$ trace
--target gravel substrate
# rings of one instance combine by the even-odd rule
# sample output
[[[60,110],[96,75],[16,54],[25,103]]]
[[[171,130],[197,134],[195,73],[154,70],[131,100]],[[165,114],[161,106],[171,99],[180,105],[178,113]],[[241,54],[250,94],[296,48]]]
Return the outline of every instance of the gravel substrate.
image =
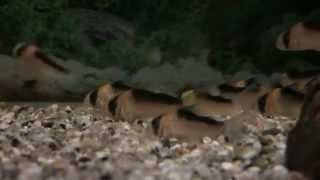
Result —
[[[297,173],[290,172],[283,166],[286,143],[286,137],[289,131],[294,125],[295,121],[284,119],[270,119],[259,116],[250,115],[234,119],[226,123],[225,134],[214,140],[207,137],[202,138],[199,142],[188,142],[175,139],[160,139],[152,134],[149,126],[151,120],[138,120],[132,124],[124,122],[117,122],[97,111],[87,107],[62,105],[55,104],[44,107],[33,107],[29,105],[21,105],[10,106],[3,104],[0,109],[0,180],[16,179],[23,180],[57,179],[80,180],[84,179],[115,180],[125,179],[134,180],[159,180],[166,179],[179,180],[200,179],[227,180],[295,180],[304,179]]]

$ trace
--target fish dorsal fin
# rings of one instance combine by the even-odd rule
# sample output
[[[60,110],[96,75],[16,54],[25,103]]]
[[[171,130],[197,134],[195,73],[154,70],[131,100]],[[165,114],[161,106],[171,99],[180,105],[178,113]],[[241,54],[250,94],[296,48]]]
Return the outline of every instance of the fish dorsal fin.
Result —
[[[153,92],[148,90],[140,89],[132,89],[132,96],[136,99],[134,100],[141,101],[153,101],[168,104],[181,104],[182,102],[180,99],[166,94],[162,93]]]
[[[193,105],[195,104],[197,100],[195,99],[197,99],[195,90],[191,89],[193,90],[189,90],[182,93],[181,98],[184,105],[188,106]]]
[[[191,121],[195,121],[204,123],[212,125],[223,125],[224,123],[225,122],[211,117],[206,116],[202,116],[197,114],[194,112],[189,107],[185,108],[187,107],[178,109],[177,114],[179,118],[183,118],[183,119]]]

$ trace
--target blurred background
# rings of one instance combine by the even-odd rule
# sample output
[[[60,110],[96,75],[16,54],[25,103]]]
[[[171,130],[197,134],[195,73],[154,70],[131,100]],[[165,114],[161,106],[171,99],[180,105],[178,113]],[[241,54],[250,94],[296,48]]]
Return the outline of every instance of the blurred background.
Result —
[[[11,56],[12,50],[18,43],[35,41],[39,44],[43,51],[64,60],[73,60],[86,66],[103,70],[109,67],[108,76],[118,76],[105,78],[115,80],[124,79],[128,76],[135,75],[130,81],[139,81],[156,76],[151,72],[159,71],[160,77],[179,81],[179,78],[174,79],[177,69],[181,69],[180,74],[188,75],[192,79],[195,75],[194,81],[198,81],[210,75],[210,72],[199,75],[199,72],[207,72],[209,68],[222,74],[232,74],[244,71],[248,73],[269,75],[274,72],[301,71],[318,70],[320,63],[317,53],[306,51],[294,53],[277,49],[275,43],[280,34],[296,23],[302,21],[312,13],[317,12],[320,2],[315,0],[283,0],[279,1],[259,0],[155,0],[141,0],[137,1],[127,0],[64,0],[49,1],[41,0],[1,0],[0,5],[0,53]],[[95,82],[92,87],[100,84]]]
[[[242,68],[267,73],[277,70],[285,70],[292,67],[284,57],[274,52],[274,42],[276,37],[289,26],[305,17],[318,7],[320,2],[313,0],[302,1],[298,0],[283,0],[279,1],[257,0],[157,0],[141,0],[137,1],[125,0],[60,0],[53,1],[34,0],[1,0],[0,5],[0,25],[1,53],[11,53],[13,47],[18,43],[24,41],[37,40],[48,52],[65,59],[73,59],[95,67],[101,67],[116,66],[132,73],[143,67],[150,65],[156,65],[167,62],[176,63],[179,58],[191,57],[197,61],[207,61],[209,56],[209,64],[222,71],[230,73]]]

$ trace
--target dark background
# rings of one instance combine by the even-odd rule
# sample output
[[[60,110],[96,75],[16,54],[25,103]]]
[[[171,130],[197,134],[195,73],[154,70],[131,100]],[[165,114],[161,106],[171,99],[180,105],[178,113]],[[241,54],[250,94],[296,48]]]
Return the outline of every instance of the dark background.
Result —
[[[66,59],[74,59],[95,67],[101,67],[116,66],[132,73],[143,67],[157,65],[168,62],[174,64],[178,59],[191,57],[197,61],[208,61],[210,65],[226,73],[232,73],[243,69],[254,72],[270,73],[274,71],[285,71],[293,69],[301,63],[319,64],[314,60],[306,59],[304,55],[295,55],[279,52],[274,45],[275,40],[280,33],[287,30],[289,26],[301,20],[319,7],[320,2],[315,0],[284,0],[280,1],[260,0],[155,0],[141,0],[137,1],[125,0],[58,0],[53,2],[42,0],[1,0],[0,5],[0,24],[1,52],[5,54],[10,54],[14,46],[19,42],[37,40],[46,51]],[[110,14],[128,23],[125,27],[129,29],[134,29],[134,37],[126,37],[122,38],[116,32],[105,34],[96,31],[100,26],[109,27],[109,21],[99,21],[97,17],[90,19],[87,26],[94,26],[95,31],[83,31],[80,26],[85,22],[76,20],[76,15],[65,15],[71,8],[80,8],[91,10],[99,16],[105,13]]]

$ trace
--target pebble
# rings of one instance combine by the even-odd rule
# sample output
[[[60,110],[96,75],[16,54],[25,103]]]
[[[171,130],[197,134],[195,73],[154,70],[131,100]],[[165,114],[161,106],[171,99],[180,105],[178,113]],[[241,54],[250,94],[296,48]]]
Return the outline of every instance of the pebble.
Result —
[[[259,140],[258,139],[250,138],[245,138],[247,139],[242,139],[242,141],[238,142],[238,143],[235,147],[235,152],[236,156],[244,160],[252,159],[259,155],[262,149],[262,146]]]
[[[202,142],[205,144],[209,144],[213,141],[212,140],[211,138],[206,136],[207,137],[203,137],[202,140]]]
[[[286,135],[293,126],[292,120],[278,120],[259,117],[260,128],[253,123],[241,123],[236,126],[231,126],[227,134],[233,138],[231,142],[223,135],[215,139],[204,137],[197,142],[188,142],[173,138],[163,140],[146,135],[143,129],[149,126],[149,121],[137,126],[126,122],[107,121],[106,118],[91,108],[81,109],[74,107],[54,104],[47,107],[38,108],[29,106],[17,106],[11,109],[7,108],[0,108],[0,141],[1,145],[0,156],[0,179],[17,179],[21,180],[36,179],[68,179],[72,180],[81,179],[99,179],[103,180],[114,179],[127,179],[166,180],[170,179],[179,180],[200,180],[205,179],[226,180],[230,179],[241,180],[286,180],[293,175],[283,166],[286,146]],[[26,108],[16,116],[16,114],[22,107]],[[242,127],[241,131],[237,132],[237,127]],[[19,139],[19,144],[11,138]],[[44,127],[44,123],[50,123]],[[236,135],[231,133],[241,133]]]

